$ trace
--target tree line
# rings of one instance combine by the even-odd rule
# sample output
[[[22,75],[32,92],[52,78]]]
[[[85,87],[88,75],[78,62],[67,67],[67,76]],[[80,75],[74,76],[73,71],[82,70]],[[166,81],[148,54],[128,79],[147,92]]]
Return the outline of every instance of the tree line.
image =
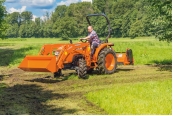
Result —
[[[106,14],[109,19],[111,23],[111,27],[112,31],[111,36],[114,37],[129,37],[133,38],[141,36],[155,36],[162,40],[172,41],[172,0],[94,0],[93,4],[86,2],[74,3],[68,6],[62,5],[56,7],[55,11],[51,13],[47,12],[44,19],[36,18],[34,22],[32,19],[33,15],[31,11],[25,11],[21,13],[16,12],[9,14],[5,13],[4,6],[0,5],[0,18],[1,16],[0,23],[0,35],[10,38],[17,38],[15,37],[28,38],[32,37],[39,38],[48,38],[46,37],[54,38],[52,37],[65,39],[72,38],[76,38],[82,36],[87,36],[87,27],[88,25],[86,19],[86,15],[90,14],[101,13]],[[105,37],[107,33],[108,28],[107,27],[106,20],[102,17],[91,17],[91,23],[94,28],[100,37]],[[0,2],[1,5],[4,2]],[[6,30],[2,32],[1,30]],[[5,25],[4,27],[1,25]]]

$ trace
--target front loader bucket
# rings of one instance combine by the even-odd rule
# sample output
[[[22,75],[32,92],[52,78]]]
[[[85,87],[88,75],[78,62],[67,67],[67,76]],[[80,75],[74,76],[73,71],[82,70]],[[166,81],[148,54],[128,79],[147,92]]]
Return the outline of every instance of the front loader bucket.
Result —
[[[25,71],[38,72],[51,72],[53,73],[57,71],[56,68],[56,57],[54,56],[26,56],[19,66],[18,68],[19,68]]]

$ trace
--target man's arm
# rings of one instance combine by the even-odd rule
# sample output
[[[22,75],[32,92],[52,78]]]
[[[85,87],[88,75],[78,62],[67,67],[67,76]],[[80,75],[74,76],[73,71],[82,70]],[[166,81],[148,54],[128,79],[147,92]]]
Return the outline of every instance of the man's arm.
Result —
[[[90,40],[90,36],[88,36],[84,38],[81,38],[81,40],[88,40],[89,41]]]

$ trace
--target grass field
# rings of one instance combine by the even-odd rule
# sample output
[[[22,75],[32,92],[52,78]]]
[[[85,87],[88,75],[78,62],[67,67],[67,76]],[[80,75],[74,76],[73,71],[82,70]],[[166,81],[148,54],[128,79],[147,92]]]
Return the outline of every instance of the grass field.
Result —
[[[110,39],[109,41],[115,44],[114,48],[116,52],[125,52],[127,48],[131,48],[133,51],[135,62],[136,65],[141,64],[171,64],[172,62],[172,48],[171,50],[172,44],[173,43],[161,42],[156,39],[152,38],[146,38],[128,39],[120,38],[118,39]],[[5,51],[1,50],[0,52],[2,53],[11,52],[12,57],[9,57],[12,59],[4,59],[6,60],[2,62],[3,64],[14,65],[18,65],[22,60],[25,55],[37,55],[42,45],[46,44],[63,43],[67,43],[70,41],[59,41],[59,39],[54,39],[49,38],[45,39],[16,39],[0,40],[0,47],[6,46],[10,47],[10,46],[14,49],[6,49]],[[77,40],[73,41],[76,42],[77,42]]]
[[[114,49],[118,52],[125,52],[127,48],[132,48],[135,61],[135,66],[118,66],[117,72],[111,75],[98,75],[94,72],[87,80],[78,79],[77,75],[72,71],[64,71],[65,76],[61,79],[49,79],[50,73],[30,73],[22,71],[16,68],[26,55],[37,55],[40,49],[43,44],[68,43],[68,41],[61,41],[58,39],[53,39],[49,38],[45,39],[14,39],[0,40],[0,114],[167,114],[172,114],[172,43],[160,41],[151,37],[147,37],[145,38],[141,38],[131,39],[127,38],[111,39],[109,41],[115,44]],[[77,43],[77,40],[73,41]]]
[[[172,106],[171,101],[172,103],[172,93],[171,95],[172,89],[172,83],[171,78],[170,80],[158,81],[153,81],[137,83],[132,83],[123,85],[118,84],[109,89],[101,90],[96,92],[92,92],[88,94],[87,93],[87,98],[91,101],[96,104],[102,108],[107,112],[110,114],[139,114],[171,114]]]

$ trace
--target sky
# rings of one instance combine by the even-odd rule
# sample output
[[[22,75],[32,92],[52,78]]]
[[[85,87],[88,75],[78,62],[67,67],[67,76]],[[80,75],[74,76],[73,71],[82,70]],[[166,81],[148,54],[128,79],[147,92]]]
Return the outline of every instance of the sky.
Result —
[[[8,13],[19,12],[27,11],[31,11],[33,14],[33,21],[34,19],[34,18],[39,17],[43,18],[46,12],[50,12],[49,13],[53,12],[58,5],[67,5],[67,6],[71,4],[72,3],[82,2],[80,1],[82,0],[6,0],[4,4],[4,5],[6,8]]]

